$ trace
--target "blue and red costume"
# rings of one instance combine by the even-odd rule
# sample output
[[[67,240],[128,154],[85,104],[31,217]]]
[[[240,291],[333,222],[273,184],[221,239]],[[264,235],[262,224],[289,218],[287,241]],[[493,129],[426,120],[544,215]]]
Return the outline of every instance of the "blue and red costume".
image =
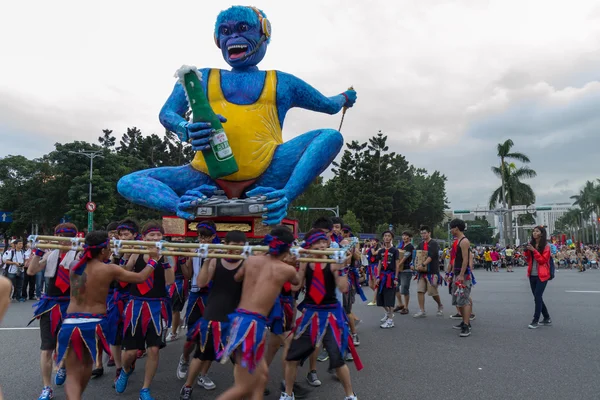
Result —
[[[110,348],[106,336],[106,332],[110,330],[106,314],[73,313],[66,314],[58,335],[57,357],[56,364],[60,365],[62,360],[67,356],[68,351],[74,351],[79,361],[83,361],[83,357],[86,350],[90,354],[93,364],[91,365],[96,365],[96,361],[98,354],[98,349],[103,349],[107,354],[111,355]]]
[[[312,346],[316,348],[321,345],[324,336],[328,328],[330,329],[340,352],[343,355],[350,351],[354,359],[355,366],[359,372],[364,367],[353,343],[353,342],[347,321],[347,317],[343,309],[341,304],[338,302],[334,304],[302,304],[298,306],[298,310],[303,312],[296,322],[295,335],[294,339],[298,339],[303,335],[305,331],[309,330]]]
[[[228,358],[239,353],[241,366],[247,369],[252,374],[258,365],[263,358],[269,330],[269,319],[263,315],[253,312],[238,308],[235,313],[230,315],[231,322],[229,336],[226,346],[221,355],[221,363],[226,362]]]

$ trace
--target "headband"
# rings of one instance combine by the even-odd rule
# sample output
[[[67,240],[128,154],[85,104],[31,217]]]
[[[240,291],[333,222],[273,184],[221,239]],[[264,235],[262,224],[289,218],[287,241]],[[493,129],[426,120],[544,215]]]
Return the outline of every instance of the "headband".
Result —
[[[55,230],[55,234],[70,234],[77,235],[77,231],[76,229],[68,228],[62,228]]]
[[[137,231],[137,230],[134,226],[125,224],[124,224],[117,226],[117,231],[124,230],[128,230],[132,232],[132,233],[136,233]]]
[[[162,233],[161,228],[153,227],[151,228],[149,228],[143,232],[143,235],[146,235],[152,232],[158,232]]]
[[[269,252],[268,250],[269,255],[277,256],[282,254],[288,251],[291,245],[284,242],[276,236],[268,234],[264,238],[264,242],[269,248]]]
[[[97,245],[90,245],[84,244],[83,246],[84,252],[81,258],[74,267],[71,268],[72,272],[76,274],[81,276],[85,270],[88,261],[92,259],[91,250],[107,248],[110,244],[110,239],[107,239],[106,241]]]
[[[322,232],[316,232],[307,237],[303,246],[303,248],[308,248],[318,241],[323,240],[329,241],[329,240],[326,235]]]
[[[197,228],[198,230],[202,228],[204,228],[210,231],[213,235],[217,233],[216,229],[210,225],[203,223],[202,223],[197,226]]]

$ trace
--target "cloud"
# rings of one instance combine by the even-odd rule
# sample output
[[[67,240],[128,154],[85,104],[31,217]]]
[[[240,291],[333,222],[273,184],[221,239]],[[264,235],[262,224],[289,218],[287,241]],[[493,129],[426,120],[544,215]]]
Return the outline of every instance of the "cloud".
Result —
[[[530,181],[541,202],[564,200],[595,175],[593,165],[598,158],[597,111],[600,93],[599,8],[594,0],[582,0],[569,5],[538,0],[387,1],[355,2],[305,0],[297,3],[264,0],[255,4],[266,12],[273,25],[273,39],[261,68],[283,70],[302,78],[328,96],[339,93],[352,84],[358,91],[358,103],[347,112],[342,132],[347,142],[367,139],[381,129],[389,138],[390,149],[403,154],[416,166],[443,172],[448,178],[448,196],[454,209],[484,204],[499,183],[489,168],[497,163],[495,145],[509,137],[515,141],[515,150],[529,154],[538,177]],[[59,0],[52,2],[35,2],[36,13],[30,14],[31,3],[13,2],[8,5],[8,15],[28,15],[28,30],[23,30],[19,18],[7,19],[0,27],[0,37],[11,38],[3,43],[4,63],[0,64],[0,133],[6,140],[0,154],[22,154],[34,158],[50,151],[54,142],[76,140],[96,141],[103,129],[112,129],[117,135],[136,125],[146,134],[163,132],[157,116],[174,83],[173,73],[181,64],[227,68],[212,40],[215,15],[225,6],[213,3],[173,0],[168,7],[153,2],[107,0],[100,6],[75,1]],[[294,109],[289,112],[284,129],[284,140],[316,128],[338,128],[341,115],[330,116]],[[182,18],[182,11],[194,18]]]

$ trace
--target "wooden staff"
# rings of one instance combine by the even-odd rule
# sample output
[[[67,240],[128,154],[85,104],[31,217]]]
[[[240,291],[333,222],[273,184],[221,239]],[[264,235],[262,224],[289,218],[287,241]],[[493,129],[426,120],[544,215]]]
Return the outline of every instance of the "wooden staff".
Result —
[[[347,110],[348,107],[343,107],[342,114],[342,116],[338,130],[340,133],[344,120],[345,114]],[[354,90],[352,85],[347,89],[350,90]]]

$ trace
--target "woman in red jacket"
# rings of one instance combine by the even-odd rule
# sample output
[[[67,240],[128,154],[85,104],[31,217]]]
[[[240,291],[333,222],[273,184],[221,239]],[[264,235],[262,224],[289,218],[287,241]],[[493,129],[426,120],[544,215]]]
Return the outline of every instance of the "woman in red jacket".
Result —
[[[535,306],[534,316],[529,328],[534,329],[540,325],[551,325],[551,320],[549,314],[543,299],[543,294],[550,276],[550,265],[549,263],[551,255],[550,247],[547,243],[547,233],[545,228],[540,225],[533,229],[531,242],[527,246],[525,253],[528,263],[528,267],[527,276],[529,277],[531,290],[534,296]],[[541,323],[539,322],[540,314],[542,314],[544,318]]]

